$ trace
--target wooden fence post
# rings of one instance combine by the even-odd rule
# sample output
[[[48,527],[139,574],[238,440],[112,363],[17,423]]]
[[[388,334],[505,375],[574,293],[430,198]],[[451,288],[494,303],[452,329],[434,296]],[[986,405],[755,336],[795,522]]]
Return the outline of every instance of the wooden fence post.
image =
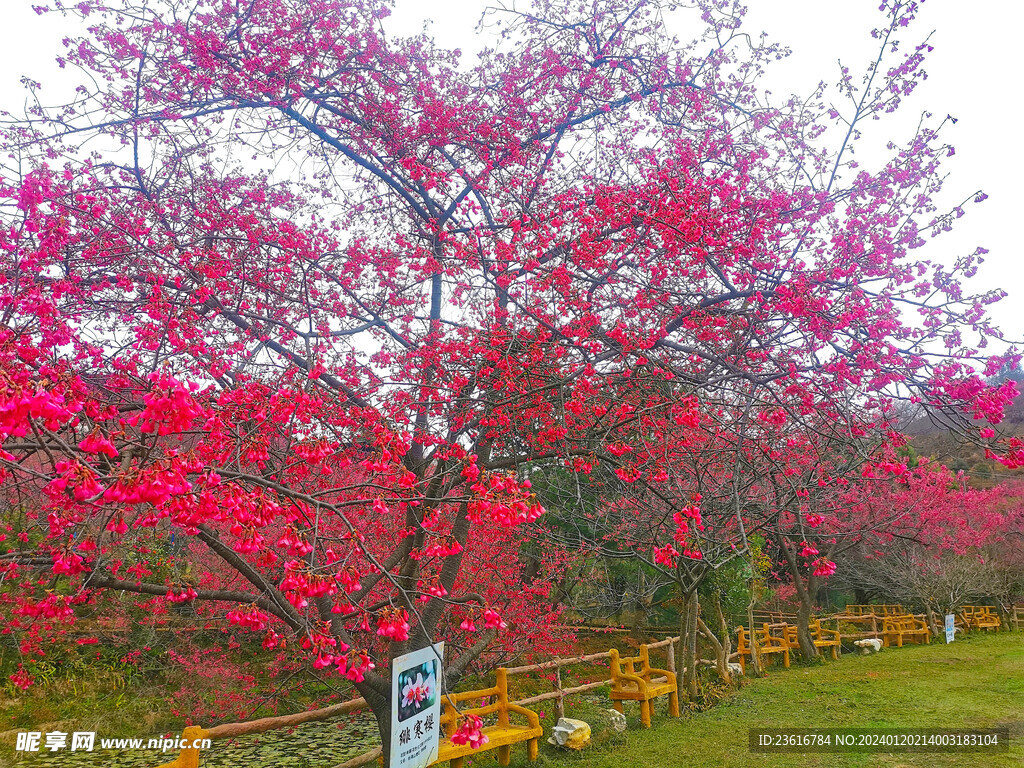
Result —
[[[556,690],[558,691],[559,695],[555,703],[555,712],[556,718],[560,719],[565,716],[564,703],[564,694],[562,690],[561,676],[560,672],[562,667],[556,665]]]

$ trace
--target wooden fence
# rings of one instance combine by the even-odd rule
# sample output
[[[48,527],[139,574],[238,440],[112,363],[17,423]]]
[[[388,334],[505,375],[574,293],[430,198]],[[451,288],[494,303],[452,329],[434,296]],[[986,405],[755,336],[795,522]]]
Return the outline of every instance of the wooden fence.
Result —
[[[185,730],[184,737],[190,740],[199,739],[221,740],[297,726],[304,723],[328,720],[367,707],[364,699],[359,698],[320,709],[293,715],[264,718],[246,722],[225,724],[207,728],[192,726]],[[565,715],[565,698],[578,695],[612,684],[610,679],[602,679],[564,688],[561,670],[569,666],[590,664],[611,660],[611,651],[604,651],[575,657],[561,657],[541,663],[505,668],[507,676],[554,671],[551,691],[511,702],[520,706],[527,706],[553,700],[556,718]],[[653,643],[646,644],[649,650],[666,648],[668,672],[677,673],[675,647],[681,638],[675,636]],[[199,749],[185,748],[176,759],[158,768],[199,768]],[[358,768],[374,761],[382,754],[379,747],[338,765],[334,768]],[[755,613],[755,621],[763,618],[769,621],[759,622],[782,626],[795,616],[772,611]],[[1024,631],[1024,606],[1012,606],[1007,618],[1015,629]],[[866,613],[852,614],[853,621],[872,622],[871,632],[876,632],[883,616]],[[821,617],[821,622],[835,620],[838,628],[839,622],[852,620],[850,613]],[[599,628],[603,632],[630,632],[623,628]],[[858,637],[863,633],[843,633],[843,640]],[[715,663],[701,659],[700,664],[707,665]],[[734,651],[729,660],[739,655]]]
[[[564,701],[567,696],[580,694],[611,684],[611,679],[604,679],[564,689],[562,685],[561,669],[568,666],[591,663],[611,659],[611,651],[606,651],[575,657],[561,657],[545,662],[508,668],[507,675],[526,674],[555,669],[555,678],[552,682],[554,690],[514,702],[522,706],[553,700],[556,717],[564,717]],[[675,657],[675,645],[680,639],[677,635],[655,643],[646,644],[648,649],[667,648],[667,669],[674,674],[676,670]]]
[[[208,739],[212,741],[227,739],[274,730],[293,727],[309,722],[323,721],[345,714],[363,709],[366,705],[365,699],[359,698],[350,701],[315,710],[291,715],[263,718],[251,721],[218,725],[208,729],[196,726],[187,727],[182,735],[190,744],[199,739]],[[158,768],[199,768],[199,750],[190,746],[182,749],[177,758],[169,763],[163,764]],[[370,763],[381,754],[381,748],[372,751],[348,761],[335,768],[355,768]]]
[[[220,740],[292,727],[309,722],[325,721],[366,707],[366,699],[358,698],[347,702],[316,710],[292,715],[265,718],[239,723],[224,724],[207,729],[195,726],[187,727],[182,737],[190,742],[200,739]],[[611,651],[606,651],[575,657],[561,657],[542,663],[505,668],[505,675],[519,675],[556,670],[552,691],[512,702],[520,707],[553,700],[556,717],[564,717],[566,697],[580,694],[611,684],[611,678],[603,679],[567,688],[562,687],[561,669],[568,666],[593,663],[611,659]],[[159,768],[199,768],[199,750],[189,747],[183,749],[174,761],[159,766]],[[676,673],[675,645],[679,640],[678,635],[655,643],[646,644],[649,650],[667,648],[667,670]],[[334,768],[358,768],[375,761],[383,751],[379,747],[338,765]],[[663,682],[667,678],[661,677],[652,682]]]
[[[1015,605],[1010,608],[1008,615],[1010,626],[1018,631],[1024,631],[1024,605]]]

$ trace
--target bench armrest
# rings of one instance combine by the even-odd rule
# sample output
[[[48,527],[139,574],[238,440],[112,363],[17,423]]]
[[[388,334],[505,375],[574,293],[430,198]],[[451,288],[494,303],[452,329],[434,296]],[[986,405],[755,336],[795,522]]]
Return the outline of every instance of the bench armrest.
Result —
[[[538,713],[526,708],[510,703],[506,705],[509,713],[515,713],[524,716],[532,728],[540,728],[539,717]]]
[[[771,646],[787,648],[790,646],[784,630],[781,636],[772,634],[766,629],[758,630],[758,642],[761,647],[771,647]]]
[[[638,675],[625,673],[621,673],[619,674],[613,674],[613,683],[617,681],[627,681],[635,683],[640,690],[644,690],[648,682]]]
[[[666,677],[670,681],[674,681],[675,675],[667,670],[652,667],[648,667],[642,676],[648,684],[652,677]]]

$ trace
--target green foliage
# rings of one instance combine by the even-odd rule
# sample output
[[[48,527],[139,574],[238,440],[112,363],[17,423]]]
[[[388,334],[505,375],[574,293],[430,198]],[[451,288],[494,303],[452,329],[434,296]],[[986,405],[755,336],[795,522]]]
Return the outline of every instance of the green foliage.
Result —
[[[915,469],[919,467],[920,463],[920,456],[913,445],[907,444],[896,449],[896,454],[905,461],[908,468]]]
[[[747,608],[751,601],[760,601],[767,593],[767,577],[771,570],[772,562],[765,550],[766,544],[764,538],[756,534],[749,539],[749,553],[747,557],[735,559],[713,572],[699,590],[700,601],[705,613],[705,621],[708,621],[712,592],[717,591],[721,600],[724,614],[731,625],[746,623]]]
[[[607,498],[607,482],[606,471],[597,466],[590,475],[574,472],[556,462],[536,462],[531,464],[526,472],[534,492],[547,511],[543,518],[544,527],[556,533],[570,542],[597,541],[605,532],[597,526],[599,505]]]
[[[964,458],[960,457],[956,457],[948,464],[948,468],[953,472],[969,472],[970,466]]]

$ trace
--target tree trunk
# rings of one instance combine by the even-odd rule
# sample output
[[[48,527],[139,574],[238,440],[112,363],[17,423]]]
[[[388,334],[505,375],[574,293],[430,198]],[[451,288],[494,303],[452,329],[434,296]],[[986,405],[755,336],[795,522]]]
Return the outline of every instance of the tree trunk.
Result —
[[[368,707],[375,718],[381,743],[383,766],[388,766],[390,759],[391,715],[391,708],[390,695],[381,695],[381,686],[371,686],[365,681],[354,685],[366,701]],[[386,682],[390,694],[390,681],[386,681]]]
[[[390,765],[391,718],[390,706],[386,713],[382,712],[375,712],[378,730],[380,736],[382,752],[382,765],[386,767]]]
[[[705,624],[705,623],[698,615],[697,619],[699,634],[703,635],[711,644],[715,653],[715,669],[720,678],[727,683],[731,683],[731,674],[728,667],[728,658],[731,647],[729,640],[728,629],[721,606],[720,596],[716,590],[714,594],[713,603],[718,621],[718,628],[717,632],[721,634],[721,638]]]
[[[750,662],[751,674],[756,677],[760,677],[761,673],[759,650],[757,642],[757,635],[754,628],[753,610],[756,600],[752,593],[751,599],[748,604],[747,615],[747,624],[749,632],[749,641],[751,649],[751,660]]]
[[[696,662],[697,624],[699,605],[696,590],[692,590],[686,598],[682,627],[681,647],[684,667],[683,675],[677,679],[677,686],[682,697],[689,701],[695,701],[697,694]]]
[[[792,579],[800,604],[797,615],[797,635],[802,657],[806,660],[811,660],[817,658],[818,652],[809,629],[809,623],[813,607],[812,603],[817,585],[817,581],[813,573],[808,576],[805,582],[801,572],[801,568],[793,551],[784,537],[780,533],[778,540],[780,548],[787,561]]]
[[[645,626],[646,622],[646,613],[639,609],[634,609],[631,614],[629,622],[630,626],[629,636],[637,640],[646,641],[648,637]]]
[[[727,654],[725,651],[725,646],[699,616],[698,619],[698,632],[711,643],[715,654],[715,660],[714,664],[716,672],[723,681],[727,683],[731,683],[731,676],[727,664]],[[705,663],[702,659],[701,664]]]
[[[688,639],[687,633],[688,627],[688,599],[684,596],[680,618],[679,641],[679,660],[677,663],[676,678],[677,692],[680,701],[687,701],[685,681],[686,663],[686,650]]]
[[[930,603],[926,605],[927,619],[930,632],[935,637],[939,636],[940,632],[939,625],[937,621],[937,615],[934,611]],[[943,628],[944,626],[944,620],[943,622]]]
[[[715,590],[714,599],[714,606],[719,623],[720,641],[721,645],[719,653],[719,665],[718,669],[721,679],[728,683],[732,683],[731,673],[729,669],[729,657],[731,653],[731,642],[728,624],[723,612],[719,593]]]
[[[798,639],[802,656],[806,660],[810,660],[815,658],[819,655],[809,628],[809,624],[812,611],[812,607],[808,600],[801,599],[801,603],[797,615]]]

